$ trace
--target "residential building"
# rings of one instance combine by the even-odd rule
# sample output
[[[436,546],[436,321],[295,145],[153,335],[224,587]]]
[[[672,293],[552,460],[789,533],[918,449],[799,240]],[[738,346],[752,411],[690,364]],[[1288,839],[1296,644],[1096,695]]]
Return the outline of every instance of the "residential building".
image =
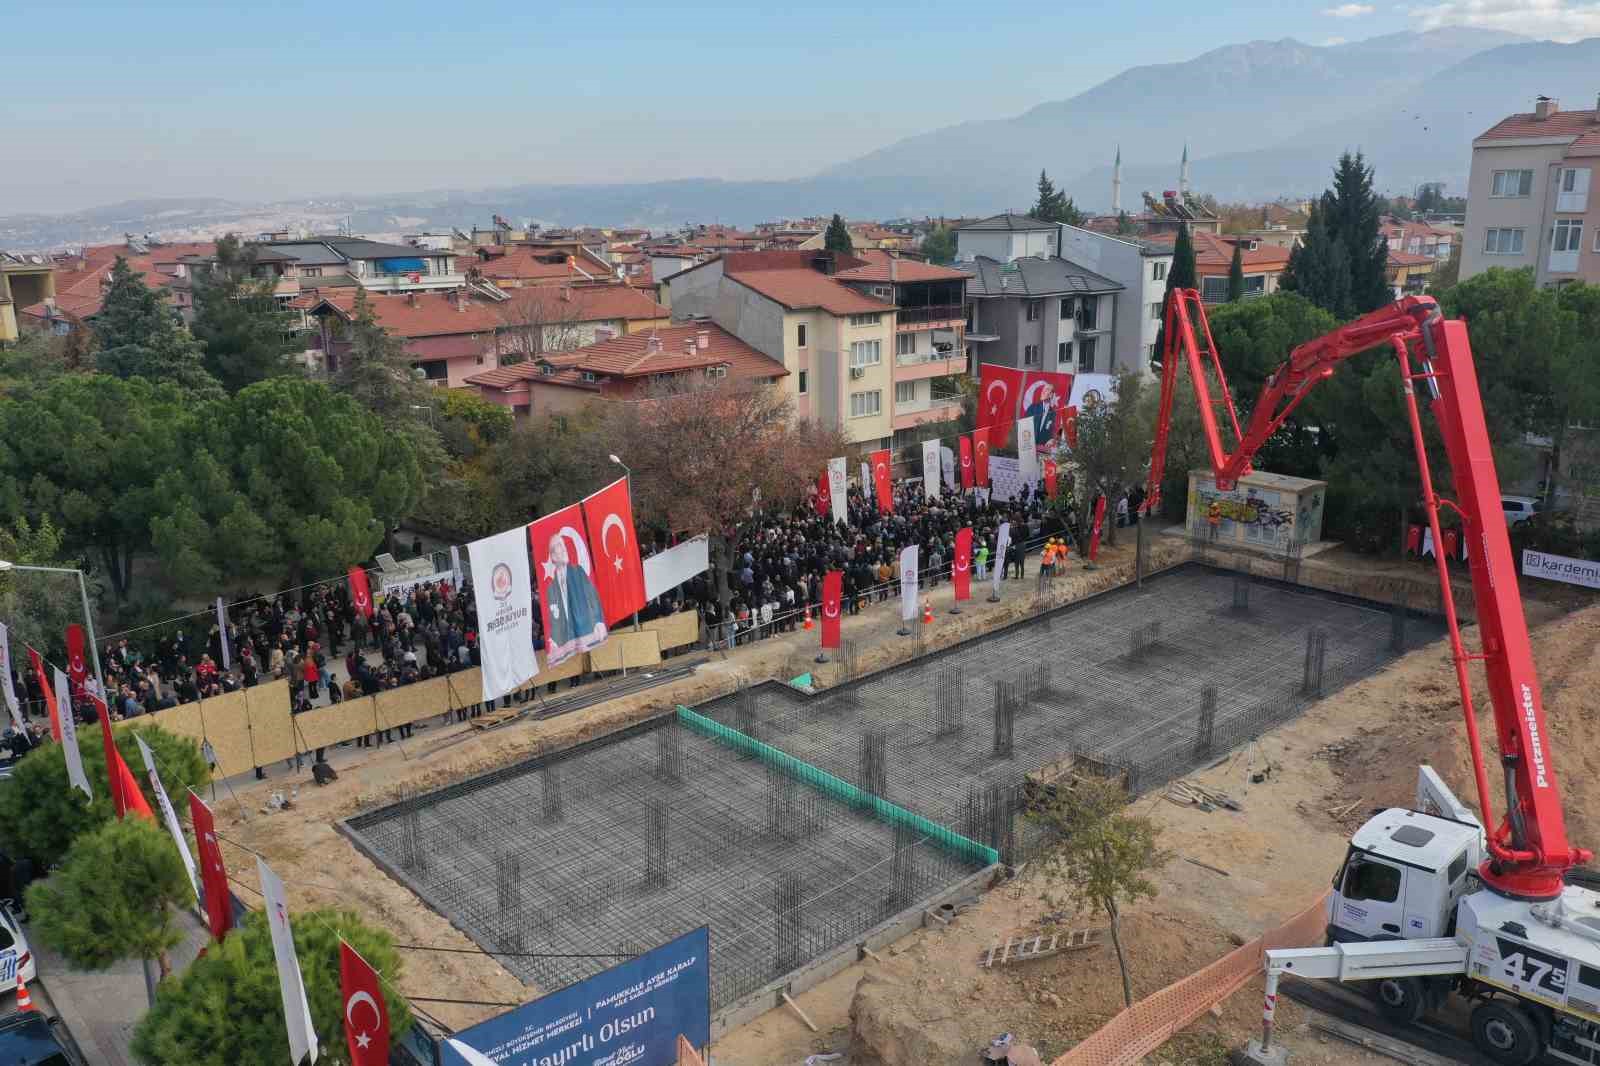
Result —
[[[1059,229],[1056,223],[1042,221],[1031,216],[1005,213],[962,225],[955,231],[958,260],[974,260],[981,256],[1003,263],[1027,256],[1048,257],[1059,254]]]
[[[726,254],[674,274],[668,281],[674,317],[710,320],[790,370],[781,386],[794,398],[797,414],[839,428],[852,443],[864,449],[891,446],[894,430],[895,306],[890,300],[868,296],[835,276],[840,271],[868,265],[864,259],[818,251],[765,251]]]
[[[79,251],[53,256],[54,292],[30,304],[17,303],[17,325],[66,333],[92,320],[100,311],[117,257],[125,258],[133,271],[141,275],[147,286],[168,293],[171,306],[186,319],[192,316],[192,293],[178,284],[189,275],[188,257],[196,255],[214,255],[216,246],[212,242],[157,245],[148,237],[142,239],[129,236],[124,243],[88,246]]]
[[[1539,96],[1532,112],[1510,115],[1473,140],[1460,276],[1463,280],[1493,267],[1532,267],[1540,285],[1560,284],[1575,280],[1600,283],[1600,187],[1591,195],[1593,172],[1600,163],[1600,105],[1593,110],[1562,111],[1557,100]]]
[[[1130,369],[1147,370],[1157,355],[1156,346],[1173,252],[1172,244],[1104,233],[1089,229],[1062,225],[1060,243],[1063,257],[1123,286],[1116,301],[1115,344],[1108,370],[1115,373]]]
[[[301,291],[325,288],[334,285],[357,285],[371,293],[446,291],[461,288],[467,279],[456,266],[457,255],[452,248],[439,249],[374,241],[363,238],[338,236],[251,244],[259,259],[270,256],[283,267],[282,277],[295,280]]]
[[[1006,262],[982,255],[970,262],[959,261],[957,266],[969,274],[966,289],[969,309],[966,336],[974,365],[986,363],[1024,369],[1078,373],[1106,373],[1113,370],[1118,297],[1125,287],[1113,280],[1058,257],[1025,256]]]
[[[1196,272],[1202,299],[1208,303],[1226,302],[1228,294],[1228,281],[1235,245],[1241,246],[1246,299],[1271,294],[1277,290],[1281,274],[1288,266],[1291,248],[1263,242],[1248,235],[1220,235],[1204,230],[1190,232],[1196,256]],[[1171,249],[1175,244],[1176,234],[1156,234],[1147,238],[1154,246]]]
[[[53,261],[48,256],[38,253],[0,253],[0,344],[12,343],[19,338],[19,323],[16,309],[38,305],[43,306],[47,300],[53,301],[56,292]]]
[[[457,260],[457,267],[466,277],[486,280],[503,289],[542,285],[612,284],[618,281],[616,267],[586,247],[580,246],[576,254],[560,249],[551,249],[522,244],[483,246]]]
[[[624,336],[603,339],[570,352],[540,356],[530,360],[473,374],[466,379],[487,400],[510,408],[517,418],[576,409],[595,399],[630,399],[667,384],[730,380],[775,384],[791,373],[783,365],[709,321],[662,327]]]
[[[1458,231],[1453,228],[1417,221],[1406,221],[1387,216],[1380,218],[1380,233],[1391,252],[1425,256],[1442,262],[1448,260],[1459,237]]]
[[[1405,295],[1425,293],[1431,276],[1439,261],[1434,256],[1391,250],[1387,252],[1386,277],[1394,298],[1398,299]]]
[[[538,285],[507,291],[508,298],[495,308],[502,323],[499,336],[500,351],[528,356],[574,350],[602,339],[662,328],[671,324],[671,313],[648,292],[625,285]]]
[[[473,299],[462,289],[452,293],[434,292],[368,296],[367,301],[378,324],[390,335],[404,339],[406,349],[430,385],[454,388],[467,387],[468,376],[498,366],[498,333],[504,326],[497,307],[484,301]],[[351,346],[349,326],[356,318],[357,289],[341,288],[302,297],[318,330],[313,349],[321,353],[321,368],[333,375]]]

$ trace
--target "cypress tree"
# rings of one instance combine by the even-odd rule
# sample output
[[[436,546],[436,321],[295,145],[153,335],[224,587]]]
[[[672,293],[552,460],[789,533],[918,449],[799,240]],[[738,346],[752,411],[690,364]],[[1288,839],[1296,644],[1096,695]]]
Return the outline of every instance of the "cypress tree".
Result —
[[[853,252],[853,244],[847,227],[840,214],[834,213],[825,233],[825,251],[847,254]]]
[[[1244,297],[1244,278],[1242,258],[1242,241],[1235,241],[1229,270],[1227,299],[1230,303],[1237,302]]]
[[[1343,154],[1336,169],[1333,187],[1313,203],[1303,245],[1292,252],[1288,267],[1280,281],[1280,288],[1298,293],[1343,320],[1380,307],[1392,298],[1386,277],[1387,247],[1379,235],[1379,202],[1372,188],[1373,169],[1364,165],[1361,154]]]
[[[1168,270],[1162,308],[1162,325],[1158,331],[1156,346],[1157,357],[1163,357],[1165,350],[1165,330],[1166,314],[1172,298],[1173,290],[1181,288],[1198,288],[1198,283],[1195,250],[1187,223],[1182,223],[1174,244],[1174,255],[1172,263]]]

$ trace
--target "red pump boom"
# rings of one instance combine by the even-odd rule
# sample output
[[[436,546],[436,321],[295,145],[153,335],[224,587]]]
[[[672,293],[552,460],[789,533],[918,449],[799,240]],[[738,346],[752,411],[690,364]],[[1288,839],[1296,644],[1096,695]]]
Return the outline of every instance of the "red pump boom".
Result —
[[[1266,382],[1245,427],[1241,428],[1197,290],[1176,289],[1167,309],[1160,403],[1145,509],[1158,507],[1180,354],[1189,367],[1218,489],[1229,490],[1250,470],[1252,458],[1318,382],[1332,375],[1339,362],[1386,343],[1396,354],[1421,477],[1422,499],[1435,544],[1442,544],[1439,513],[1446,506],[1461,516],[1483,650],[1470,654],[1462,640],[1446,559],[1436,553],[1442,600],[1463,707],[1483,825],[1488,828],[1488,857],[1479,873],[1488,887],[1513,898],[1543,900],[1559,896],[1567,870],[1590,860],[1593,853],[1568,842],[1530,639],[1517,585],[1517,571],[1500,505],[1500,491],[1465,322],[1444,319],[1431,296],[1409,296],[1296,348]],[[1469,663],[1484,662],[1504,773],[1507,808],[1505,819],[1496,824],[1472,695]],[[1458,495],[1455,501],[1442,498],[1434,490],[1414,386],[1426,382]],[[1236,445],[1228,451],[1215,408],[1222,407]]]

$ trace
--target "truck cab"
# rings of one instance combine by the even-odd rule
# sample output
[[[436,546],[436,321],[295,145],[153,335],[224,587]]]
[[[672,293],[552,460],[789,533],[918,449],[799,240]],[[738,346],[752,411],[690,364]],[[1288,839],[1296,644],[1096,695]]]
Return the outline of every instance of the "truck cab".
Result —
[[[1456,903],[1466,894],[1481,857],[1481,832],[1477,826],[1402,808],[1389,808],[1374,816],[1356,832],[1334,882],[1329,908],[1328,931],[1329,942],[1446,937],[1454,934]]]

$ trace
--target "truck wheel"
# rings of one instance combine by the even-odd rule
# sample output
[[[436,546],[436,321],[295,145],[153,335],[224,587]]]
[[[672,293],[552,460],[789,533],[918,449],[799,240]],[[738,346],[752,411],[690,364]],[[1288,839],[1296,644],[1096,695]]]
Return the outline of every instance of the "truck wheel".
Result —
[[[1372,982],[1371,994],[1378,1009],[1387,1020],[1399,1024],[1409,1025],[1416,1022],[1423,1014],[1427,1004],[1425,987],[1420,979],[1415,977],[1376,980]]]
[[[1513,1005],[1496,1000],[1491,1000],[1480,1004],[1472,1011],[1471,1024],[1474,1046],[1485,1055],[1502,1066],[1527,1066],[1540,1052],[1542,1043],[1537,1026],[1527,1013]]]

